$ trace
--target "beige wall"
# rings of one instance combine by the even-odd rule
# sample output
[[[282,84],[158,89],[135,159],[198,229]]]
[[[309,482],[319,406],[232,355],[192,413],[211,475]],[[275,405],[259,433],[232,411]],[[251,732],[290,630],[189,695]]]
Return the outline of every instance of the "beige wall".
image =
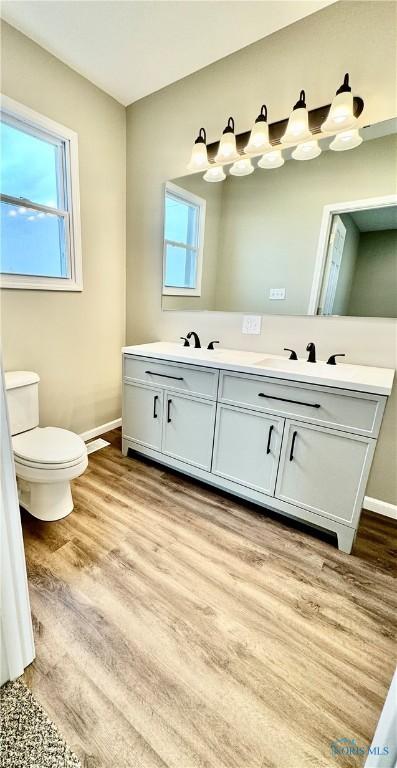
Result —
[[[136,103],[127,109],[127,339],[128,343],[164,339],[176,339],[193,325],[206,342],[210,338],[220,338],[223,346],[279,352],[284,346],[294,346],[301,355],[308,341],[316,341],[320,359],[333,352],[345,351],[349,362],[396,367],[396,322],[388,319],[322,318],[275,316],[264,317],[261,336],[244,336],[241,332],[241,316],[232,313],[161,312],[161,274],[162,198],[164,181],[184,175],[192,144],[199,127],[204,124],[210,142],[218,137],[229,115],[235,116],[237,131],[248,130],[264,100],[268,104],[271,122],[287,116],[301,88],[305,87],[309,106],[329,103],[345,72],[349,70],[355,92],[366,100],[365,123],[389,119],[396,114],[395,21],[395,4],[390,2],[339,2]],[[397,504],[396,456],[397,386],[388,407],[368,488],[369,495]]]
[[[120,417],[120,349],[124,342],[125,330],[125,108],[6,23],[2,25],[2,92],[12,98],[76,131],[79,137],[79,154],[84,291],[80,293],[13,290],[1,290],[1,307],[3,358],[5,370],[30,369],[38,372],[41,378],[40,401],[42,423],[62,426],[81,432]]]

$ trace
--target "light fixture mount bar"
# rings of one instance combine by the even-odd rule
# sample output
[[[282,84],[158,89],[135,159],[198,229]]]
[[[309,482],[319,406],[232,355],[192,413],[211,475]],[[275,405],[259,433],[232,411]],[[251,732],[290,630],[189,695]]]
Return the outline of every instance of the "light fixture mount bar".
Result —
[[[327,118],[331,105],[329,104],[318,108],[308,111],[309,127],[310,131],[314,134],[321,134],[321,126]],[[269,139],[271,144],[275,146],[282,146],[280,140],[285,132],[288,122],[288,118],[269,124]],[[244,155],[244,149],[249,140],[251,131],[249,130],[243,133],[236,134],[236,147],[239,154]],[[358,118],[362,113],[364,106],[364,102],[362,98],[358,96],[354,96],[353,101],[353,111],[354,117]],[[219,145],[219,140],[207,145],[208,158],[211,163],[215,161],[215,157],[218,151]]]

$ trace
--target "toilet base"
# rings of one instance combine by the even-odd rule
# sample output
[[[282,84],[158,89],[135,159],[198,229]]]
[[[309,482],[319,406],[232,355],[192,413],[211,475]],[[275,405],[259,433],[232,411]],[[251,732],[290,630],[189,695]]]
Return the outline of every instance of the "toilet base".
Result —
[[[17,477],[18,494],[20,505],[30,513],[34,517],[43,521],[57,521],[69,515],[73,510],[74,506],[71,491],[70,482],[66,481],[53,483],[41,483],[31,482]]]

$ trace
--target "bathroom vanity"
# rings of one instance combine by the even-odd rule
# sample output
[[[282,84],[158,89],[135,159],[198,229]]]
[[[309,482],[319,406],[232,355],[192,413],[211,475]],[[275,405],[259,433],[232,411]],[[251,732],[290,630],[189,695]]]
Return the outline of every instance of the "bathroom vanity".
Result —
[[[260,353],[221,349],[210,350],[187,348],[167,341],[123,348],[123,394],[122,443],[124,456],[131,449],[179,471],[274,511],[337,534],[338,548],[349,554],[356,534],[366,486],[388,396],[392,388],[394,370],[345,364],[308,363]]]

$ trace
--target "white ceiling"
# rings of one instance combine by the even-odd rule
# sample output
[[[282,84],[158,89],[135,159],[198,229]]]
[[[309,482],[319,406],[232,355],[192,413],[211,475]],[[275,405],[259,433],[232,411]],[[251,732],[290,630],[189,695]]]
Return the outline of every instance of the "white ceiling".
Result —
[[[334,2],[333,0],[80,0],[3,0],[0,13],[4,19],[123,104],[127,105],[185,76]]]

